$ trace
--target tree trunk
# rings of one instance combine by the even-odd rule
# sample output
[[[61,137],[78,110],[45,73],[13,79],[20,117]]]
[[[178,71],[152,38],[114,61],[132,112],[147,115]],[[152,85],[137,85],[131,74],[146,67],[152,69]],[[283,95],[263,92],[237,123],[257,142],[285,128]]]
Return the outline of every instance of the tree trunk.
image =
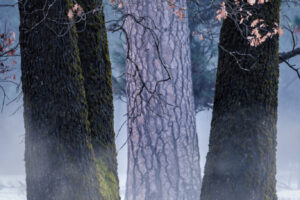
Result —
[[[25,140],[25,153],[27,196],[27,200],[89,200],[100,199],[98,180],[95,175],[96,169],[93,150],[89,138],[89,127],[87,105],[84,87],[84,82],[80,65],[79,53],[77,47],[77,34],[75,28],[70,28],[63,23],[70,21],[67,16],[68,10],[72,8],[72,1],[63,0],[49,1],[33,0],[29,1],[19,1],[20,19],[20,37],[22,69],[22,83],[24,98],[24,114],[26,135]]]
[[[186,8],[186,2],[182,0],[175,2],[178,8],[171,9],[168,2],[159,0],[147,1],[139,1],[129,0],[124,2],[127,11],[138,18],[145,17],[140,23],[149,27],[157,34],[157,40],[154,39],[151,30],[146,30],[129,16],[126,25],[129,41],[130,58],[134,62],[128,61],[127,70],[128,136],[128,166],[126,196],[126,200],[194,200],[199,198],[201,177],[200,172],[200,160],[195,123],[195,115],[192,91],[190,48],[188,22],[186,16],[181,19],[175,12],[179,8]],[[159,40],[159,49],[161,57],[171,77],[169,81],[161,81],[168,78],[167,73],[162,64],[154,42]],[[186,11],[182,11],[187,17]]]
[[[220,35],[219,54],[216,88],[210,137],[209,146],[201,196],[201,200],[276,200],[276,182],[275,178],[276,170],[276,127],[277,117],[279,64],[278,55],[278,35],[268,39],[258,47],[251,47],[246,39],[241,34],[240,29],[236,28],[236,24],[232,19],[228,18],[224,20]],[[264,19],[265,23],[272,27],[275,22],[279,23],[280,1],[271,1],[268,3],[254,6],[252,20],[260,18]],[[227,52],[238,52],[235,57]]]
[[[98,173],[100,180],[100,190],[101,194],[105,200],[119,200],[119,188],[117,172],[117,165],[113,121],[113,98],[112,85],[111,66],[108,48],[108,44],[103,9],[93,14],[88,14],[85,21],[76,25],[79,33],[78,44],[82,69],[85,82],[85,87],[88,109],[88,117],[90,124],[92,144],[95,152]],[[102,5],[102,0],[79,0],[77,4],[81,5],[84,11],[90,11]]]

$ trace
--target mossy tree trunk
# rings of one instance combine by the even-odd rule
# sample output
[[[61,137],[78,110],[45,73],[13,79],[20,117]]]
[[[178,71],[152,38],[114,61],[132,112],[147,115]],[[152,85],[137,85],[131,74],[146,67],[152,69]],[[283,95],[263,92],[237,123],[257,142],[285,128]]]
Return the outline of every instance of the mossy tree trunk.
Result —
[[[276,182],[275,178],[276,168],[276,135],[278,83],[279,70],[278,57],[278,36],[267,39],[267,41],[257,47],[251,47],[246,39],[241,34],[233,20],[226,18],[223,23],[220,38],[219,57],[213,114],[207,159],[201,194],[201,200],[276,200]],[[265,24],[272,27],[275,22],[279,22],[280,0],[272,0],[268,3],[253,6],[254,11],[253,20],[259,18],[265,20]],[[240,52],[244,55],[235,58],[227,52]],[[236,60],[239,59],[240,66]]]
[[[103,10],[101,7],[102,5],[102,0],[79,0],[78,4],[82,6],[83,10],[87,12],[100,7],[101,10],[87,15],[85,21],[76,25],[78,32],[78,46],[80,54],[81,64],[85,81],[85,87],[88,109],[88,117],[90,124],[91,134],[91,138],[96,159],[98,174],[100,182],[100,190],[101,194],[105,200],[119,200],[119,188],[117,172],[117,167],[115,143],[115,138],[113,123],[113,100],[112,83],[111,66],[108,48],[108,43]]]
[[[196,131],[194,101],[192,91],[191,66],[190,47],[188,21],[187,17],[180,18],[175,12],[180,8],[186,8],[186,0],[175,0],[176,9],[170,8],[169,1],[154,0],[148,1],[126,0],[124,5],[128,12],[138,18],[145,17],[145,21],[140,21],[143,25],[147,26],[156,33],[159,44],[160,55],[158,54],[151,31],[146,30],[140,25],[130,18],[126,23],[126,28],[129,40],[130,56],[133,62],[128,61],[126,72],[126,83],[128,119],[128,165],[126,189],[126,200],[196,200],[200,195],[200,186],[201,182],[200,171],[200,160],[197,135]],[[161,62],[162,60],[167,67],[171,80],[161,81],[169,77]],[[187,11],[183,10],[181,14],[187,15]],[[147,89],[143,88],[145,84]]]
[[[69,20],[67,16],[68,10],[72,8],[72,1],[65,0],[49,1],[33,0],[29,1],[19,1],[20,19],[20,37],[22,69],[22,83],[24,98],[24,115],[26,135],[25,140],[25,153],[27,196],[27,200],[96,200],[101,199],[99,191],[99,183],[96,176],[96,168],[94,155],[89,136],[90,132],[88,118],[87,105],[84,84],[77,45],[77,36],[76,29],[65,25]]]

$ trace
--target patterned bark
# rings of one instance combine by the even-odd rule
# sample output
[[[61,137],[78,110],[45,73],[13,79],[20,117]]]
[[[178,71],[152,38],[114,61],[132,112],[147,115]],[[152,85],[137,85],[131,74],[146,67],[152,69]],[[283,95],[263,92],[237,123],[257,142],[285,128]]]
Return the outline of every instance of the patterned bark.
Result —
[[[276,170],[276,135],[278,83],[279,70],[278,59],[278,36],[274,36],[256,48],[250,46],[248,41],[241,34],[234,21],[228,18],[223,23],[220,38],[219,58],[213,116],[211,126],[211,132],[209,144],[209,151],[205,168],[205,172],[201,194],[201,200],[276,200],[276,182],[275,178]],[[272,27],[274,23],[279,21],[280,1],[274,0],[264,4],[253,8],[255,15],[251,19],[263,18],[266,24]],[[226,51],[243,53],[235,58]],[[237,65],[237,59],[239,59],[241,66]]]
[[[124,2],[127,11],[138,18],[145,17],[145,21],[140,22],[155,31],[159,44],[160,54],[171,76],[171,80],[159,82],[168,77],[160,61],[153,36],[150,31],[146,30],[130,18],[126,23],[126,29],[128,33],[130,56],[133,62],[128,61],[127,74],[128,128],[128,166],[126,200],[193,200],[200,197],[200,161],[197,136],[195,125],[195,115],[192,91],[189,33],[187,18],[180,19],[169,6],[168,1],[155,0],[151,1],[139,1],[129,0]],[[186,7],[186,1],[179,0],[174,2],[179,8]]]
[[[98,174],[100,182],[100,191],[104,200],[119,200],[119,188],[117,172],[117,165],[113,121],[113,100],[111,66],[108,48],[108,43],[103,10],[100,11],[87,15],[86,20],[81,23],[76,24],[78,32],[78,46],[80,55],[81,65],[85,82],[85,87],[88,109],[88,117],[90,124],[92,145],[95,152]],[[99,7],[103,4],[101,0],[79,0],[77,4],[81,5],[84,11],[90,11],[97,7]]]
[[[25,153],[27,196],[27,200],[93,200],[100,199],[99,184],[96,175],[93,150],[89,138],[89,127],[87,107],[84,86],[84,82],[80,65],[79,53],[77,47],[77,34],[75,28],[70,28],[64,23],[70,21],[67,17],[68,10],[73,7],[72,1],[64,0],[48,1],[33,0],[29,1],[19,1],[20,19],[20,37],[22,69],[22,84],[24,96],[24,115],[26,135],[25,140]]]

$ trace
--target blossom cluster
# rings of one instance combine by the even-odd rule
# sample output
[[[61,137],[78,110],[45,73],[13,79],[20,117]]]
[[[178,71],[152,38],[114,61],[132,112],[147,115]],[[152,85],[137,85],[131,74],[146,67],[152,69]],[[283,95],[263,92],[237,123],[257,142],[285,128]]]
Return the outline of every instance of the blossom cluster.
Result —
[[[235,0],[234,3],[239,13],[245,13],[240,15],[239,24],[242,24],[246,22],[246,21],[249,22],[250,16],[252,20],[250,24],[251,24],[249,28],[251,29],[250,35],[246,36],[246,37],[249,42],[250,46],[255,47],[259,46],[260,45],[265,42],[268,38],[272,38],[273,36],[277,35],[281,36],[283,33],[283,31],[281,27],[280,28],[277,22],[274,22],[273,27],[269,28],[264,21],[264,20],[259,18],[253,19],[253,15],[251,11],[249,10],[244,10],[242,6],[241,5],[241,1],[239,0]],[[227,18],[229,14],[227,10],[226,11],[226,6],[225,2],[222,2],[219,9],[217,10],[216,14],[216,19],[220,21]],[[251,6],[255,6],[255,4],[264,4],[269,2],[269,0],[247,0],[247,4]],[[268,30],[270,31],[265,31]]]
[[[17,63],[15,60],[11,61],[9,65],[8,62],[9,61],[11,60],[7,59],[12,56],[15,56],[16,51],[16,47],[13,46],[13,45],[16,40],[15,32],[12,31],[8,33],[1,33],[0,36],[0,73],[3,77],[0,78],[7,79],[11,79],[15,80],[16,79],[16,75],[11,76],[6,73],[11,70]]]

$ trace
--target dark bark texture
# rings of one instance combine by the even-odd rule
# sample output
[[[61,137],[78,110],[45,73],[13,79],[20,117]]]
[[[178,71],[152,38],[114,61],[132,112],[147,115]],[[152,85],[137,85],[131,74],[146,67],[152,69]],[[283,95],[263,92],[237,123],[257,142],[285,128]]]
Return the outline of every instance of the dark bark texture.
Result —
[[[219,49],[219,57],[215,95],[208,154],[205,168],[205,172],[201,194],[201,200],[276,200],[276,182],[275,178],[276,170],[276,135],[278,83],[279,70],[278,43],[278,35],[270,38],[262,44],[257,47],[251,47],[245,37],[242,37],[240,30],[245,30],[236,28],[236,24],[232,19],[228,18],[224,20],[221,31]],[[272,0],[268,3],[248,7],[253,10],[252,20],[259,18],[264,19],[266,24],[270,27],[274,27],[275,22],[279,23],[280,0]],[[235,54],[235,58],[229,52],[236,52],[244,54],[242,55]]]
[[[168,1],[155,0],[151,1],[143,1],[129,0],[124,2],[127,11],[139,20],[144,16],[144,20],[140,20],[141,25],[129,17],[126,25],[129,41],[129,56],[132,61],[128,61],[126,73],[127,83],[128,120],[128,167],[126,193],[126,200],[194,200],[200,197],[200,160],[195,122],[194,102],[192,92],[191,65],[188,21],[187,17],[180,18],[176,13],[179,8],[186,7],[185,0],[174,1],[177,9],[171,9]],[[161,60],[166,65],[171,77],[169,81],[161,81],[168,78],[167,72],[163,67]],[[154,42],[159,42],[161,61],[156,47]],[[182,10],[183,14],[187,16],[186,10]],[[152,35],[154,31],[157,38]],[[150,27],[145,29],[143,26]]]
[[[24,115],[26,135],[25,140],[25,153],[27,196],[27,200],[100,200],[99,185],[96,175],[96,168],[94,155],[89,136],[90,132],[89,127],[86,97],[84,87],[84,81],[80,64],[79,52],[77,48],[77,36],[76,29],[64,23],[69,22],[67,15],[68,11],[73,5],[72,1],[64,0],[48,1],[33,0],[19,2],[20,18],[20,37],[22,69],[22,84],[24,96]]]
[[[117,165],[115,143],[115,137],[113,123],[113,98],[112,83],[111,66],[108,48],[108,44],[103,9],[101,8],[102,4],[102,0],[79,0],[78,4],[82,6],[83,10],[87,12],[99,7],[102,9],[97,12],[88,14],[83,22],[76,24],[78,32],[78,46],[80,54],[81,65],[85,82],[85,87],[88,109],[88,117],[90,124],[92,145],[94,150],[97,164],[98,176],[100,183],[100,191],[104,200],[119,200],[119,188],[117,172]]]

